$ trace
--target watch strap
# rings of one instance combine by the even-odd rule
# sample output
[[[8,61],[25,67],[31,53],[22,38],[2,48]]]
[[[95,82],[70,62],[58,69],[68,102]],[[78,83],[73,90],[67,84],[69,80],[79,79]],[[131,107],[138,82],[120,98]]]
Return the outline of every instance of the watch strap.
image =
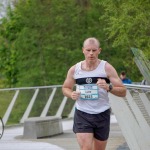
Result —
[[[113,85],[111,84],[109,84],[109,91],[108,89],[109,93],[113,88]]]

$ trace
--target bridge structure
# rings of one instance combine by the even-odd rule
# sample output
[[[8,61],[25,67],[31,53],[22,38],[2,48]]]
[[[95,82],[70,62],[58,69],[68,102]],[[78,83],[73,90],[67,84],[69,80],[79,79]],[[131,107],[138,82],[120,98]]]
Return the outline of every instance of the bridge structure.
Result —
[[[146,81],[147,81],[148,85],[150,85],[150,60],[147,59],[147,58],[142,51],[142,50],[135,48],[131,48],[132,53],[134,54],[134,58],[133,58],[135,63],[136,63],[137,66],[143,76]]]
[[[7,127],[11,125],[11,128],[14,124],[12,119],[19,115],[17,124],[22,126],[28,118],[35,117],[44,117],[53,116],[62,118],[62,120],[72,119],[74,115],[75,104],[73,100],[71,100],[66,97],[62,95],[61,89],[62,85],[55,85],[53,86],[30,87],[20,88],[0,89],[0,99],[1,107],[5,107],[6,112],[0,112],[3,122],[3,124]],[[109,93],[110,101],[110,105],[113,113],[115,117],[127,144],[130,150],[149,150],[150,148],[150,107],[150,86],[143,85],[125,84],[127,89],[127,93],[126,97],[119,97],[112,95],[114,94]],[[4,101],[9,103],[7,106],[2,106]],[[39,113],[34,114],[35,110]]]

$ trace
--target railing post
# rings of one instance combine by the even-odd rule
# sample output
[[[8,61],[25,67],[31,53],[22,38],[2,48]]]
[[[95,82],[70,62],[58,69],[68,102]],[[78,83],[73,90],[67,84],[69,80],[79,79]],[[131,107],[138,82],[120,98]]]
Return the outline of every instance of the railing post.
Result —
[[[75,108],[75,104],[74,104],[71,111],[68,116],[69,118],[73,118],[74,116]]]
[[[63,103],[61,103],[59,108],[56,114],[57,117],[61,117],[63,110],[67,101],[67,97],[65,95],[62,102]]]
[[[24,123],[24,120],[27,119],[30,113],[34,103],[39,91],[39,89],[36,89],[36,90],[27,108],[21,120],[20,119],[20,123]]]
[[[53,88],[53,90],[48,100],[48,101],[45,106],[41,114],[41,117],[45,117],[46,116],[52,101],[57,89],[58,88]]]
[[[7,122],[9,117],[14,105],[19,93],[19,90],[17,90],[10,104],[9,103],[9,107],[8,107],[6,112],[3,118],[3,120],[4,126]]]

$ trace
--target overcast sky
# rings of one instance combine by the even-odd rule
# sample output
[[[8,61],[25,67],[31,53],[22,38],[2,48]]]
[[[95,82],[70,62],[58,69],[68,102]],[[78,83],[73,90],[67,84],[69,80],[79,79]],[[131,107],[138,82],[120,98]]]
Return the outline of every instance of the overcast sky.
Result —
[[[9,4],[9,1],[11,2],[12,0],[4,0],[0,0],[0,18],[2,18],[5,14],[7,5]]]

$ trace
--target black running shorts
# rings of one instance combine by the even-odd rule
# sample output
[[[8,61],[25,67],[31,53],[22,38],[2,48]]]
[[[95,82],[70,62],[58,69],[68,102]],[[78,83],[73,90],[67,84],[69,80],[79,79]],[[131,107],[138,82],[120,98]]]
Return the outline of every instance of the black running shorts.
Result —
[[[76,109],[75,112],[74,118],[74,122],[73,129],[74,133],[93,133],[95,138],[99,140],[103,141],[107,140],[109,136],[110,126],[110,109],[107,110],[101,113],[97,114],[89,114]]]

